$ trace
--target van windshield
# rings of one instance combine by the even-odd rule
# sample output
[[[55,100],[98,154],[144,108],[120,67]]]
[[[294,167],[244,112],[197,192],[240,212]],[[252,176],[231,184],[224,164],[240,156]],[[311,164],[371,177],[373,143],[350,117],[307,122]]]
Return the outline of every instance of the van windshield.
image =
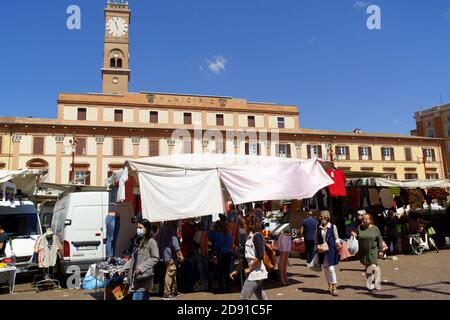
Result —
[[[6,215],[0,215],[0,224],[6,233],[8,238],[26,238],[35,235],[39,235],[39,229],[38,218],[36,214],[8,214]]]

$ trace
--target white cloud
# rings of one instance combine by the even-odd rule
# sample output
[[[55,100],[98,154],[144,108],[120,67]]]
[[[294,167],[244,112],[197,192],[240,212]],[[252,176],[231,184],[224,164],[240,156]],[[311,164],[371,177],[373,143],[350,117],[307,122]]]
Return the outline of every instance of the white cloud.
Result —
[[[221,72],[226,70],[225,64],[226,66],[227,60],[221,55],[218,56],[215,56],[213,60],[212,61],[208,59],[205,61],[207,61],[209,70],[216,74],[218,74]]]
[[[370,3],[365,1],[359,0],[358,0],[354,3],[354,7],[357,8],[366,8]]]
[[[309,41],[311,43],[315,42],[316,40],[314,37],[312,38],[310,38]]]

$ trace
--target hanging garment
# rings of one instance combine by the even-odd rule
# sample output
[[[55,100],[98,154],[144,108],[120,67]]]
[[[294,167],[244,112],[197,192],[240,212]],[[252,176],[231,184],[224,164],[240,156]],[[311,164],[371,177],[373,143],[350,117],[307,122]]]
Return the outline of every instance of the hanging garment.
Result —
[[[381,188],[380,195],[379,193],[381,200],[382,204],[385,209],[391,209],[393,206],[393,198],[394,198],[391,192],[387,188],[383,188],[382,190]]]
[[[375,188],[370,188],[369,191],[369,195],[370,201],[372,205],[380,205],[380,200],[378,190]]]
[[[363,208],[359,208],[359,192],[358,188],[352,187],[353,188],[349,188],[349,195],[350,199],[349,204],[351,211],[356,211]]]
[[[45,268],[49,268],[55,266],[57,258],[57,254],[59,249],[59,240],[58,236],[54,235],[50,239],[45,236],[41,239],[39,246],[39,266]]]
[[[328,194],[326,189],[322,189],[321,192],[323,197],[324,209],[327,209],[328,207]]]
[[[340,170],[327,170],[328,175],[331,177],[335,184],[329,185],[330,196],[333,197],[345,197],[347,194],[345,185],[346,183],[346,179],[344,173]]]
[[[370,207],[371,207],[371,203],[369,195],[369,191],[368,188],[364,187],[360,189],[360,209],[364,209]]]
[[[423,209],[423,206],[425,199],[423,195],[423,193],[421,189],[416,189],[412,190],[408,190],[408,195],[409,203],[411,207],[412,210]]]

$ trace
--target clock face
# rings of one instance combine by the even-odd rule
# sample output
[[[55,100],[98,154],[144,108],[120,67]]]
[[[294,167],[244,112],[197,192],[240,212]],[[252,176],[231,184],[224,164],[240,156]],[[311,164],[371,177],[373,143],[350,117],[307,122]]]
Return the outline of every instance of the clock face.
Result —
[[[125,19],[120,17],[113,17],[108,20],[106,25],[106,29],[109,35],[116,37],[121,37],[125,35],[128,31],[128,25]]]

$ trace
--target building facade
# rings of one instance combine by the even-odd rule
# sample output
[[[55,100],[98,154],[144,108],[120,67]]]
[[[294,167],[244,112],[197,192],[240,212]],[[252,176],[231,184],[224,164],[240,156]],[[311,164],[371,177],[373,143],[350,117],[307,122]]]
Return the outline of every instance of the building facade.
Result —
[[[442,139],[442,148],[445,160],[445,171],[447,172],[447,176],[450,174],[448,165],[450,160],[450,104],[445,104],[421,111],[416,112],[414,116],[416,123],[416,129],[411,133],[420,136]],[[425,155],[427,158],[429,155]]]
[[[102,70],[103,92],[96,94],[83,94],[61,93],[58,97],[58,119],[8,118],[0,116],[0,169],[17,169],[21,168],[48,169],[50,181],[56,183],[67,183],[72,181],[72,169],[77,180],[92,185],[102,185],[110,172],[119,169],[127,159],[181,153],[219,152],[286,157],[301,159],[320,158],[335,161],[336,166],[344,171],[370,175],[381,174],[398,179],[443,179],[447,174],[445,167],[447,154],[442,153],[443,138],[363,133],[357,129],[352,133],[303,129],[299,127],[299,112],[296,106],[251,102],[244,99],[225,97],[145,92],[135,93],[127,92],[130,75],[128,28],[131,14],[127,4],[108,3],[105,12],[104,63]],[[424,151],[429,157],[424,158]]]

